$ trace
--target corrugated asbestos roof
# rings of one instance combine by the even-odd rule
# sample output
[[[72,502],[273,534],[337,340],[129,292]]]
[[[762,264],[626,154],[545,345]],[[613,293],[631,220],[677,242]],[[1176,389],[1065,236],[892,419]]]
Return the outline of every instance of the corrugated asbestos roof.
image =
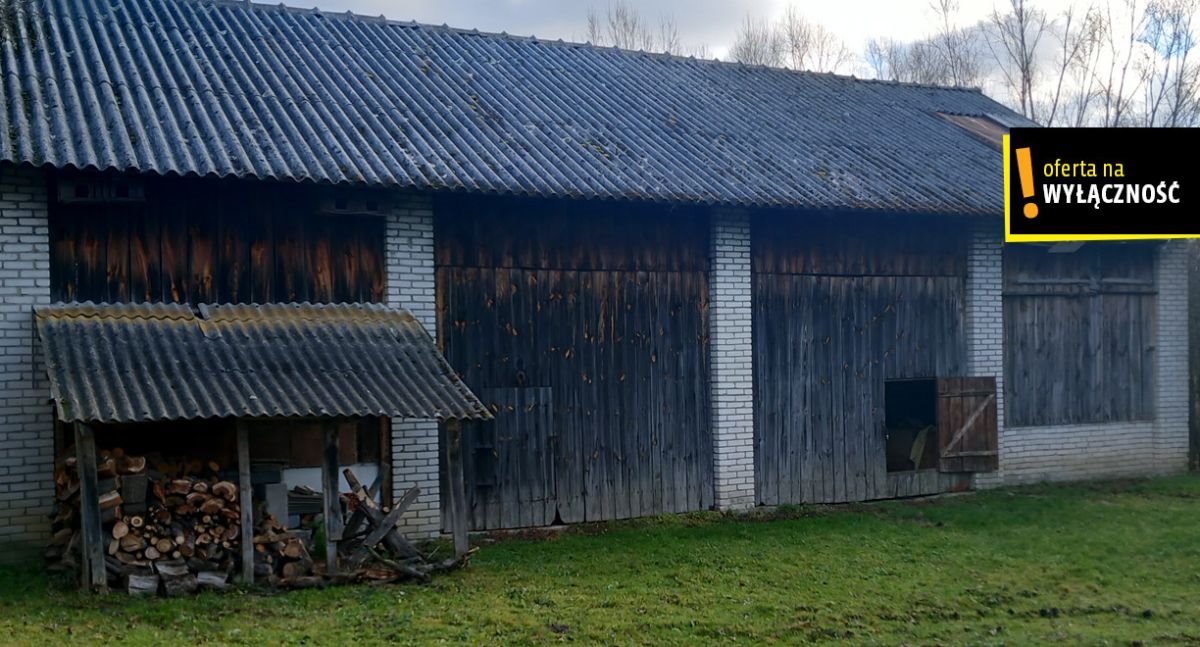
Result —
[[[486,419],[491,415],[453,371],[423,327],[407,311],[366,304],[201,305],[197,312],[187,305],[167,304],[98,305],[90,303],[37,307],[36,324],[46,358],[52,396],[63,421],[130,422],[227,417],[326,417],[387,416],[403,418]]]
[[[0,160],[66,167],[299,180],[558,197],[605,198],[811,208],[858,208],[1000,214],[1002,158],[994,148],[938,117],[937,113],[988,115],[1010,125],[1028,123],[977,91],[896,84],[640,53],[224,0],[9,0],[1,22],[4,113],[0,125]]]

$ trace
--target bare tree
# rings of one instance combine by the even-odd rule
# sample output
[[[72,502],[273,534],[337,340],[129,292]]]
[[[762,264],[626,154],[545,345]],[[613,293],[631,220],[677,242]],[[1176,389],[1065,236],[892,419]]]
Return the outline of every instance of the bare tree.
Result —
[[[1096,72],[1099,68],[1103,51],[1102,44],[1106,29],[1105,14],[1095,6],[1089,6],[1080,19],[1074,9],[1069,9],[1062,14],[1061,27],[1057,32],[1060,46],[1055,87],[1045,121],[1046,126],[1061,125],[1080,127],[1088,123],[1093,100],[1097,97],[1096,84]]]
[[[709,47],[705,42],[690,48],[686,51],[686,55],[701,59],[709,59],[713,58],[712,54]]]
[[[1138,41],[1151,50],[1143,65],[1144,88],[1142,125],[1175,127],[1195,125],[1197,113],[1198,68],[1191,56],[1195,41],[1193,22],[1200,5],[1199,0],[1156,0],[1147,6],[1144,31]]]
[[[868,69],[873,77],[879,79],[898,80],[893,77],[896,66],[895,61],[899,56],[899,49],[903,46],[890,38],[873,38],[868,40],[864,55],[864,59]]]
[[[601,14],[593,8],[587,12],[587,40],[594,44],[604,46],[613,46],[623,49],[656,52],[681,53],[683,49],[676,24],[672,16],[662,16],[656,24],[644,18],[635,6],[623,0],[615,0]]]
[[[1126,15],[1119,22],[1113,18],[1113,1],[1108,3],[1105,10],[1105,29],[1102,40],[1108,65],[1107,71],[1099,70],[1096,76],[1097,97],[1100,111],[1099,125],[1106,127],[1116,127],[1126,124],[1138,90],[1142,80],[1137,73],[1136,59],[1139,55],[1137,41],[1144,28],[1146,17],[1145,12],[1139,8],[1137,0],[1121,0]]]
[[[959,27],[958,22],[959,4],[958,0],[931,0],[931,7],[938,19],[938,31],[927,41],[939,55],[949,84],[957,86],[975,86],[979,84],[981,70],[979,46],[979,31],[973,27]]]
[[[790,68],[798,70],[823,71],[835,72],[850,65],[853,60],[852,52],[839,37],[827,28],[804,17],[790,5],[776,27],[778,43],[782,50],[781,56],[785,65]]]
[[[888,80],[935,85],[966,86],[978,86],[982,78],[981,31],[975,26],[958,26],[958,0],[932,0],[930,7],[937,19],[937,30],[923,39],[910,42],[899,42],[889,38],[869,40],[865,53],[866,64],[875,77]]]
[[[866,60],[875,77],[903,83],[917,83],[927,85],[960,85],[954,74],[954,67],[946,57],[946,52],[932,40],[925,40],[904,43],[892,40],[892,38],[877,38],[866,43]],[[976,85],[979,81],[979,73],[975,72],[969,85]]]
[[[988,43],[1006,83],[1014,95],[1019,112],[1033,120],[1037,119],[1036,104],[1034,100],[1034,87],[1037,75],[1038,47],[1047,27],[1047,18],[1044,12],[1034,7],[1026,0],[1010,0],[1009,12],[1003,13],[995,8],[990,18],[991,28]]]
[[[1098,4],[1072,7],[1052,19],[1031,0],[1008,0],[980,26],[956,26],[957,0],[933,0],[931,7],[939,19],[936,33],[912,43],[879,38],[869,41],[863,56],[869,70],[876,78],[942,85],[972,85],[988,77],[1004,83],[1010,90],[1009,104],[1013,109],[1048,126],[1200,126],[1200,59],[1195,48],[1200,15],[1200,0],[1091,0]],[[980,58],[979,42],[988,48]]]
[[[731,58],[739,62],[811,71],[834,72],[841,71],[853,63],[855,57],[843,40],[827,28],[806,18],[793,6],[789,6],[780,20],[775,24],[748,16],[744,19],[730,52]]]
[[[778,31],[765,21],[746,16],[729,53],[731,58],[735,61],[747,64],[780,67],[783,62],[783,50]]]
[[[877,78],[899,82],[933,85],[954,85],[953,75],[941,51],[929,39],[907,43],[899,42],[889,38],[869,40],[865,56],[869,67]]]
[[[1086,126],[1091,119],[1093,103],[1098,100],[1097,76],[1104,53],[1105,36],[1108,32],[1108,13],[1101,11],[1096,6],[1088,7],[1078,33],[1079,53],[1075,55],[1075,60],[1068,66],[1069,84],[1072,89],[1063,100],[1063,108],[1064,112],[1062,124],[1077,127]]]
[[[671,53],[679,53],[683,50],[676,22],[672,16],[664,16],[659,20],[657,32],[658,36],[654,47],[649,49]]]

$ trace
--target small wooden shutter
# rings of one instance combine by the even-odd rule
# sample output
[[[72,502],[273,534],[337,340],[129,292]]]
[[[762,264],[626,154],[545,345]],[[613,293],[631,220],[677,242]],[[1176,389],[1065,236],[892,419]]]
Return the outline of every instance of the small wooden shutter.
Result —
[[[995,471],[998,467],[997,413],[995,377],[963,377],[959,378],[942,378],[938,380],[938,394],[937,417],[940,452],[939,470],[943,472],[976,472]]]

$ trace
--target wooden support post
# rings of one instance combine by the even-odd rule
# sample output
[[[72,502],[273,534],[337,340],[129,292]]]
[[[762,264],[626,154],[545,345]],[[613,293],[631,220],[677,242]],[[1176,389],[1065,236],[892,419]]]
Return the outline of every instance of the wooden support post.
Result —
[[[96,450],[93,430],[84,423],[76,422],[74,425],[77,465],[80,481],[81,526],[83,535],[82,554],[82,583],[85,588],[100,592],[107,592],[107,574],[106,570],[104,538],[99,501]]]
[[[462,451],[462,423],[457,420],[449,420],[442,424],[443,443],[446,449],[447,461],[447,491],[443,493],[447,502],[446,509],[449,515],[449,523],[453,539],[456,557],[463,557],[469,550],[467,503],[465,493],[464,470]]]
[[[246,584],[254,584],[254,558],[255,552],[253,540],[254,531],[253,524],[253,495],[248,430],[245,421],[240,420],[236,422],[237,442],[237,456],[239,479],[240,521],[241,540],[241,558],[242,562],[241,581]]]
[[[382,495],[381,500],[384,505],[390,507],[393,503],[392,444],[392,423],[390,418],[380,418],[380,450],[379,469],[380,483]]]
[[[326,541],[326,558],[327,572],[334,575],[337,571],[337,546],[342,537],[343,521],[339,497],[339,442],[340,436],[337,420],[324,422],[325,444],[322,478],[324,495],[324,517]]]

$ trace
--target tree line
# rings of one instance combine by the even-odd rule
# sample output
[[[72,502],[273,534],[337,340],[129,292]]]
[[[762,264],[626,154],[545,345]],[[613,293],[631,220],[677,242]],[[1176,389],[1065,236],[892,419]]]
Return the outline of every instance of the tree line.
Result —
[[[794,5],[773,22],[746,15],[727,57],[741,63],[819,72],[852,73],[883,80],[946,86],[983,87],[994,97],[1030,119],[1047,126],[1106,126],[1192,127],[1200,124],[1200,66],[1197,62],[1195,21],[1200,10],[1200,0],[1086,0],[1057,14],[1050,14],[1033,0],[1003,0],[985,20],[963,25],[958,0],[930,0],[931,30],[925,37],[908,42],[886,37],[870,39],[860,52],[854,50],[836,33],[804,16]],[[632,4],[619,0],[602,10],[588,12],[587,38],[596,44],[709,58],[708,47],[685,45],[673,19],[668,16],[655,21],[644,18]]]

